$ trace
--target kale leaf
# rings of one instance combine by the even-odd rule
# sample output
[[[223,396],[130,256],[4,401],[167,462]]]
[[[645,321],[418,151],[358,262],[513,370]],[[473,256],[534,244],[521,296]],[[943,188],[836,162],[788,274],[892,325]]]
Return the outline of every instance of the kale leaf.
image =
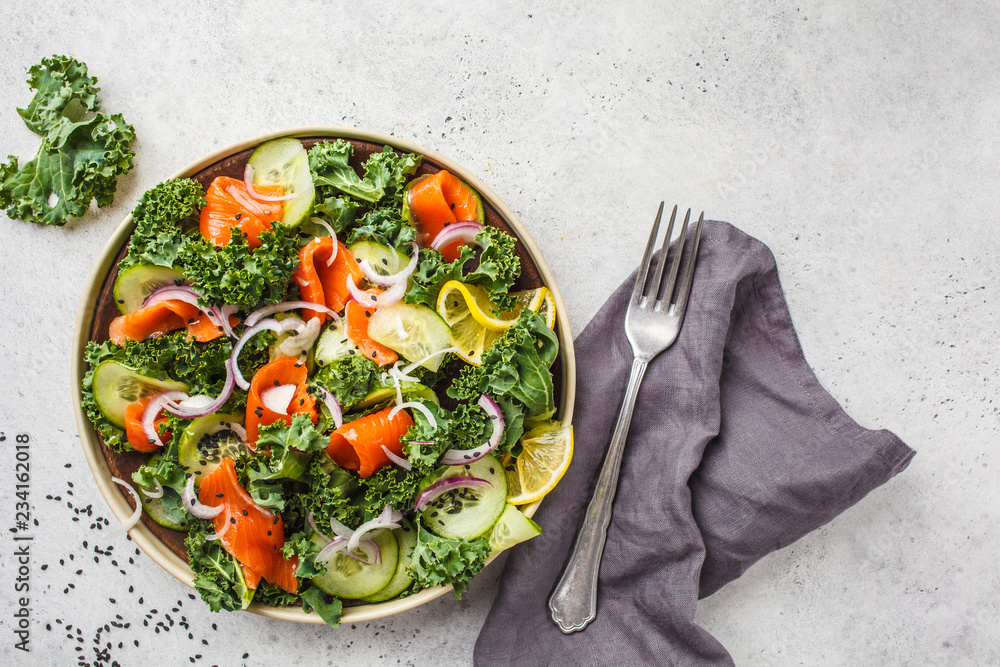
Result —
[[[319,370],[310,382],[331,391],[344,410],[348,410],[365,397],[373,389],[381,385],[380,379],[381,370],[371,359],[359,354],[354,354],[337,360]]]
[[[314,183],[321,188],[321,195],[325,193],[322,188],[335,190],[372,204],[380,201],[387,193],[401,192],[406,176],[414,173],[420,161],[420,157],[412,154],[398,155],[387,145],[381,153],[374,154],[364,163],[365,177],[361,178],[349,163],[354,147],[342,138],[332,142],[325,141],[316,144],[309,152],[309,161]]]
[[[27,107],[18,111],[28,128],[43,138],[35,157],[20,167],[17,156],[8,156],[8,162],[0,165],[0,207],[7,207],[7,216],[31,222],[62,226],[70,216],[77,217],[84,215],[93,199],[102,207],[112,203],[116,190],[118,176],[132,170],[134,153],[129,147],[135,138],[134,128],[125,122],[120,114],[101,113],[96,78],[88,76],[86,65],[72,58],[56,55],[29,69],[28,85],[37,92]]]
[[[440,537],[426,530],[418,520],[417,525],[417,541],[412,553],[412,561],[409,569],[414,579],[414,590],[450,583],[454,586],[454,598],[460,599],[469,581],[483,568],[490,553],[489,538],[485,537],[474,540],[459,540]]]
[[[127,254],[118,265],[119,274],[138,264],[173,267],[178,260],[185,245],[195,237],[194,224],[200,210],[205,204],[205,196],[201,185],[192,179],[180,179],[161,183],[144,193],[133,210],[132,217],[136,226],[130,238]]]
[[[255,592],[248,587],[244,575],[243,567],[225,549],[218,540],[210,541],[206,538],[214,532],[207,521],[197,521],[192,526],[185,540],[190,566],[194,573],[194,586],[211,610],[216,612],[222,610],[232,611],[244,609],[251,603]]]

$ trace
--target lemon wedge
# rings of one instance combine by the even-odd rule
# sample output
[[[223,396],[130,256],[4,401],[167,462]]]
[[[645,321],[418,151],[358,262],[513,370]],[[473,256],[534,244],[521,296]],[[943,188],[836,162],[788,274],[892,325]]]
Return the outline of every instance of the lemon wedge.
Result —
[[[551,421],[536,427],[521,437],[522,453],[516,457],[506,456],[503,463],[508,483],[508,502],[515,505],[521,505],[533,502],[543,497],[553,489],[565,473],[572,459],[573,449],[573,433],[571,425],[564,425],[560,422]]]

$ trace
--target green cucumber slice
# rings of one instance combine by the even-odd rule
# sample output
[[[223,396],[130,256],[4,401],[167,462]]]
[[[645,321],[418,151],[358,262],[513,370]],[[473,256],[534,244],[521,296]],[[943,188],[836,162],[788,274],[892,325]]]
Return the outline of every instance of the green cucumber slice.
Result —
[[[378,308],[368,321],[368,334],[370,338],[392,349],[411,362],[418,362],[435,353],[451,346],[451,329],[438,313],[426,306],[399,302],[395,304]],[[447,354],[439,354],[424,362],[422,366],[432,371],[438,370]]]
[[[439,399],[433,390],[425,385],[419,383],[401,382],[400,388],[404,401],[411,399],[417,399],[423,402],[432,402],[440,406]],[[364,409],[369,408],[396,397],[396,391],[394,383],[386,386],[380,386],[373,389],[360,401],[351,409]]]
[[[347,336],[345,325],[343,319],[328,325],[319,337],[313,351],[313,358],[319,366],[327,366],[340,359],[346,358],[352,354],[357,354],[357,347]]]
[[[225,457],[236,458],[250,452],[239,435],[229,428],[230,424],[243,425],[243,414],[224,414],[216,413],[195,419],[185,428],[180,440],[178,450],[178,460],[186,472],[195,475],[196,484],[216,469]]]
[[[394,576],[384,588],[373,595],[362,598],[363,601],[372,603],[385,601],[395,597],[411,586],[413,579],[408,569],[412,562],[412,553],[417,541],[415,526],[409,520],[404,520],[400,528],[393,531],[396,537],[398,545],[398,561]]]
[[[542,530],[536,523],[526,516],[515,505],[507,504],[502,515],[493,528],[490,534],[489,541],[492,556],[515,545],[541,534]]]
[[[397,569],[398,557],[398,544],[393,531],[383,529],[370,534],[381,550],[381,563],[366,565],[342,553],[335,554],[328,562],[324,573],[313,578],[312,582],[326,593],[345,599],[358,599],[375,595],[388,585],[393,578]],[[314,535],[314,542],[320,543],[319,537]]]
[[[247,162],[254,168],[254,185],[281,185],[286,194],[298,194],[298,196],[281,202],[283,206],[282,223],[289,226],[296,226],[307,218],[312,209],[315,198],[315,190],[310,172],[307,151],[298,139],[287,137],[266,142],[256,149]]]
[[[140,374],[115,361],[107,360],[98,365],[93,374],[92,378],[94,397],[99,410],[111,423],[120,428],[125,428],[125,412],[129,405],[141,399],[164,391],[173,390],[188,391],[188,385],[170,379],[148,377]]]
[[[376,273],[385,276],[397,273],[407,266],[410,261],[409,257],[389,247],[370,241],[359,241],[348,248],[357,261],[366,260]]]
[[[428,475],[419,485],[420,492],[435,481],[458,476],[469,476],[487,480],[493,485],[485,490],[475,490],[463,487],[443,494],[429,504],[420,516],[425,526],[434,533],[446,538],[471,540],[481,537],[493,528],[506,508],[507,484],[504,469],[497,459],[491,456],[487,456],[477,461],[461,466],[445,466]]]
[[[156,523],[166,528],[185,532],[190,530],[190,523],[178,523],[171,520],[166,514],[162,505],[161,498],[151,498],[146,495],[146,490],[141,485],[138,489],[142,503],[143,511]]]
[[[137,264],[123,272],[119,273],[114,285],[113,294],[117,307],[122,314],[127,314],[140,309],[143,302],[153,291],[165,285],[174,284],[181,285],[186,277],[178,271],[166,267],[150,265]]]

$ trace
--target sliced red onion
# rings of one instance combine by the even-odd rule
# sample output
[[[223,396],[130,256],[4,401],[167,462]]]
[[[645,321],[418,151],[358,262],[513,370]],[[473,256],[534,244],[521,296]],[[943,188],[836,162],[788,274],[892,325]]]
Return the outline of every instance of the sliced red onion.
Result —
[[[355,530],[348,543],[348,549],[352,550],[357,548],[365,534],[374,530],[381,528],[398,528],[403,517],[401,512],[394,511],[391,505],[387,504],[379,516],[362,524]]]
[[[155,486],[151,489],[145,486],[141,486],[144,495],[148,498],[163,498],[164,492],[162,485],[159,480],[155,479],[153,481]]]
[[[212,396],[204,395],[200,395],[190,396],[176,403],[178,407],[188,410],[195,410],[209,406],[214,400]]]
[[[223,329],[227,336],[236,337],[229,323],[229,316],[238,311],[238,306],[226,305],[219,307],[213,306],[204,308],[197,303],[201,295],[188,285],[179,285],[168,284],[155,290],[142,302],[142,307],[150,306],[163,301],[172,300],[180,301],[194,306],[207,315],[212,324]]]
[[[348,538],[342,537],[337,537],[324,546],[316,556],[315,561],[319,563],[327,563],[337,552],[342,552],[346,555],[365,565],[376,564],[381,564],[381,550],[378,544],[371,540],[363,540],[358,547],[365,553],[367,560],[362,558],[352,551],[348,549]]]
[[[329,235],[333,242],[333,246],[330,256],[326,262],[326,266],[331,266],[336,258],[339,251],[339,246],[335,232],[330,224],[324,220],[318,217],[312,217],[311,220],[313,223],[323,227],[328,231]]]
[[[279,352],[285,356],[294,357],[300,357],[307,354],[308,350],[312,347],[319,335],[321,327],[320,322],[318,318],[312,318],[307,322],[296,328],[294,333],[283,341],[278,347]],[[288,318],[281,323],[291,320],[302,322],[297,318]]]
[[[169,403],[165,406],[167,411],[183,418],[191,419],[206,416],[219,410],[229,399],[234,389],[235,381],[234,364],[231,358],[226,360],[225,364],[226,372],[226,378],[224,386],[218,397],[214,399],[209,404],[196,408],[186,408],[177,404]]]
[[[146,406],[141,421],[143,432],[149,443],[160,447],[164,446],[155,427],[155,420],[162,409],[169,409],[173,401],[180,401],[188,398],[188,394],[182,391],[173,390],[175,391],[165,391],[155,395]]]
[[[422,359],[407,366],[401,370],[401,380],[402,379],[416,368],[421,366],[429,360],[441,354],[454,353],[462,352],[458,347],[448,347],[432,353]],[[412,378],[412,381],[420,381],[415,378]]]
[[[406,281],[401,281],[392,286],[387,290],[377,295],[368,293],[355,285],[351,277],[347,276],[345,279],[347,288],[351,295],[354,301],[363,306],[378,308],[395,304],[401,300],[405,293],[406,289]]]
[[[449,449],[442,458],[441,463],[445,465],[461,465],[477,461],[492,452],[498,445],[502,439],[504,428],[504,421],[502,413],[498,405],[486,394],[482,394],[477,404],[486,411],[493,423],[493,430],[488,442],[476,448],[467,450]]]
[[[200,502],[194,489],[195,483],[195,475],[190,475],[187,480],[181,497],[184,508],[194,516],[202,519],[211,520],[220,514],[225,509],[223,504],[213,507],[205,505]]]
[[[474,242],[477,234],[484,228],[480,223],[472,221],[460,221],[446,226],[434,239],[431,244],[431,248],[438,251],[455,241],[462,241],[468,244]]]
[[[297,309],[308,309],[321,312],[332,315],[335,320],[339,320],[337,313],[324,305],[306,301],[289,301],[263,307],[253,312],[245,319],[244,324],[248,327],[252,327],[265,317],[278,312],[284,312]]]
[[[253,198],[260,201],[275,202],[285,201],[299,196],[303,193],[293,193],[280,196],[270,196],[257,193],[254,187],[253,182],[254,168],[248,163],[245,168],[244,175],[244,184],[248,194]]]
[[[245,444],[247,441],[247,433],[243,425],[238,424],[234,423],[230,423],[228,428],[238,436]]]
[[[412,469],[412,465],[408,460],[393,453],[384,443],[381,447],[387,457],[392,462],[404,470],[409,471]]]
[[[492,483],[484,479],[468,476],[458,476],[441,479],[433,483],[417,496],[415,504],[415,512],[421,512],[434,500],[444,494],[454,489],[463,487],[482,490],[492,487]]]
[[[266,408],[276,413],[283,415],[288,415],[288,407],[294,396],[297,386],[293,384],[282,384],[284,385],[273,386],[266,389],[260,394],[261,404]]]
[[[321,532],[316,526],[313,512],[309,512],[306,517],[306,522],[309,527],[324,541],[324,544],[329,544],[332,540],[329,536]]]
[[[213,541],[221,539],[224,534],[228,531],[230,527],[233,523],[227,519],[230,517],[227,517],[225,521],[222,529],[210,535],[206,536],[206,541]]]
[[[397,360],[388,371],[388,375],[398,382],[406,381],[409,382],[419,382],[419,378],[412,376],[406,374],[400,367],[402,360]]]
[[[375,284],[386,286],[392,286],[405,281],[409,278],[416,269],[419,257],[419,248],[414,242],[411,246],[412,250],[412,255],[408,264],[401,270],[394,274],[388,275],[379,274],[370,264],[367,259],[363,259],[359,265],[368,280]]]
[[[340,428],[343,424],[343,415],[341,406],[333,394],[327,389],[325,387],[317,386],[316,388],[319,390],[323,397],[324,404],[330,412],[335,424],[335,428]]]
[[[332,532],[339,537],[344,537],[349,539],[353,533],[353,530],[334,518],[331,517],[330,522]]]
[[[106,535],[108,539],[116,539],[124,535],[130,530],[139,522],[142,512],[142,505],[140,497],[137,491],[127,482],[116,477],[111,477],[112,481],[121,486],[131,495],[135,503],[135,507],[133,512],[128,519],[112,529]]]
[[[433,414],[426,406],[419,402],[413,401],[398,404],[389,413],[388,418],[391,419],[401,410],[406,408],[415,409],[423,413],[427,419],[432,429],[437,429],[437,423]]]
[[[250,326],[248,317],[248,326],[234,347],[229,361],[232,367],[235,384],[244,390],[249,390],[250,384],[243,376],[238,364],[239,355],[248,340],[261,331],[270,330],[279,334],[302,325],[302,320],[298,318],[290,318],[280,321],[271,318],[262,320]]]

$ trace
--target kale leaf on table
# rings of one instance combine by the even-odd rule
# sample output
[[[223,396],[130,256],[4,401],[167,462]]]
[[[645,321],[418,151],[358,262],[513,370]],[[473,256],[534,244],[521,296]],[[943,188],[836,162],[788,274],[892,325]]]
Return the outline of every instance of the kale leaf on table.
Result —
[[[30,68],[28,84],[36,93],[28,106],[18,111],[29,129],[43,138],[36,157],[21,166],[17,156],[8,156],[7,164],[0,164],[0,206],[6,207],[8,217],[62,227],[70,216],[81,217],[95,199],[99,207],[111,204],[115,195],[118,177],[132,170],[134,153],[129,147],[135,138],[134,128],[125,122],[121,115],[101,113],[96,78],[88,76],[87,66],[73,58],[55,55]]]

